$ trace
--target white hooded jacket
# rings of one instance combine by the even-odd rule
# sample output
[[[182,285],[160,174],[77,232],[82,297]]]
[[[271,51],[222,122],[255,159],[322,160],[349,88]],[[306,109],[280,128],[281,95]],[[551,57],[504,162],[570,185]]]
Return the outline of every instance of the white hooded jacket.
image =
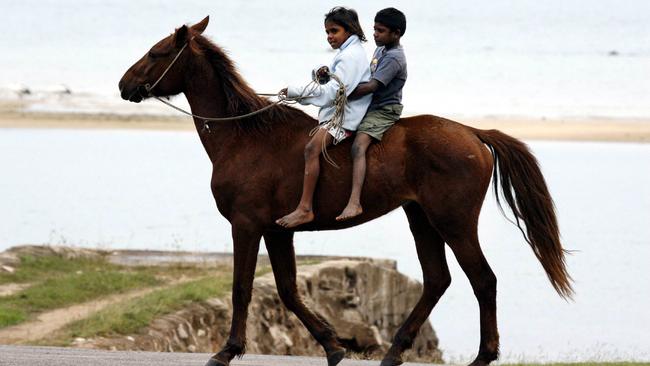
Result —
[[[352,93],[359,83],[370,81],[370,70],[365,51],[357,35],[351,35],[339,49],[333,60],[329,69],[338,76],[345,86],[347,96]],[[333,102],[340,85],[332,78],[328,83],[319,86],[306,98],[299,102],[304,105],[314,105],[320,107],[318,118],[319,123],[327,122],[334,116],[335,108]],[[372,93],[358,99],[349,100],[345,108],[343,127],[348,130],[356,131],[369,106],[372,99]],[[288,86],[287,91],[287,97],[298,97],[307,88],[303,86]]]

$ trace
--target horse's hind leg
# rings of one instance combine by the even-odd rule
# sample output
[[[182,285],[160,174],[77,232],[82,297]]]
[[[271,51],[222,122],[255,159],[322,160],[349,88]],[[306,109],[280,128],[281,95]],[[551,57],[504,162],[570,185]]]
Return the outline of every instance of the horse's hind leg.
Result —
[[[287,308],[297,316],[316,340],[323,346],[327,356],[328,366],[335,366],[342,360],[345,354],[345,349],[338,343],[335,331],[327,321],[319,314],[312,311],[305,306],[297,290],[296,283],[296,266],[293,242],[293,233],[287,232],[272,232],[264,235],[265,242],[275,278],[278,294]]]
[[[471,365],[476,366],[486,365],[498,358],[499,348],[499,337],[497,327],[496,297],[497,285],[497,279],[484,256],[479,244],[477,228],[478,220],[478,209],[475,215],[460,218],[446,217],[440,217],[440,232],[452,250],[459,264],[469,280],[479,304],[480,314],[480,344],[477,356]]]
[[[451,279],[445,256],[444,241],[430,223],[422,208],[416,202],[408,202],[404,207],[415,241],[419,260],[422,268],[423,276],[423,291],[420,299],[409,316],[394,336],[392,345],[380,365],[387,366],[402,364],[401,355],[406,349],[410,348],[421,326],[428,317],[433,308],[451,283]]]

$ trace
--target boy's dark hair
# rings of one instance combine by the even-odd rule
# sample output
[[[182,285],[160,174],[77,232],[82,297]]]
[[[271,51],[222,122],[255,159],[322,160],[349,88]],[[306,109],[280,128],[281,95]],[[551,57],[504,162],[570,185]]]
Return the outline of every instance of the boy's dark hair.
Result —
[[[398,30],[400,31],[400,37],[404,35],[406,28],[406,19],[404,14],[400,11],[394,8],[390,7],[385,9],[380,10],[376,15],[374,19],[375,22],[384,25],[392,31],[394,32]]]
[[[331,9],[325,16],[325,22],[329,21],[341,26],[349,33],[357,35],[362,42],[366,42],[367,41],[364,33],[360,24],[357,12],[355,10],[340,6]]]

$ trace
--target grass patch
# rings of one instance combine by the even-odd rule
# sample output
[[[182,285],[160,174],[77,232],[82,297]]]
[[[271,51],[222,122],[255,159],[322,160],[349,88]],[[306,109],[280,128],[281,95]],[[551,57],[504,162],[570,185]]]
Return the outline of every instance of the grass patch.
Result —
[[[153,292],[140,298],[111,306],[86,319],[75,322],[66,327],[61,337],[68,340],[78,337],[86,338],[96,336],[103,336],[131,334],[148,325],[156,318],[178,310],[190,303],[204,301],[210,298],[222,296],[232,288],[232,278],[229,273],[206,277],[186,283],[173,286]],[[225,271],[214,271],[219,274]]]
[[[26,318],[27,314],[23,311],[21,309],[17,309],[13,307],[4,305],[0,305],[0,328],[4,324],[8,325],[17,324],[24,321]]]
[[[112,294],[160,284],[168,279],[175,280],[182,277],[195,279],[187,282],[163,288],[137,298],[111,305],[89,317],[69,324],[51,337],[43,344],[65,346],[77,337],[89,338],[97,336],[107,336],[132,334],[145,327],[158,317],[180,310],[191,303],[204,301],[210,298],[223,296],[232,289],[232,267],[224,266],[208,268],[189,264],[177,264],[169,266],[155,266],[125,267],[111,264],[103,259],[67,259],[55,256],[21,258],[21,264],[14,274],[5,274],[2,281],[18,283],[32,283],[30,287],[17,294],[0,298],[0,327],[16,324],[30,319],[33,315],[46,310],[68,306]],[[256,278],[272,271],[270,266],[262,265],[256,269]]]
[[[181,309],[192,303],[204,301],[216,297],[222,297],[232,289],[232,267],[220,267],[210,270],[210,275],[185,283],[172,286],[151,293],[139,298],[112,305],[88,318],[70,324],[57,334],[55,338],[47,341],[48,345],[58,345],[62,346],[69,345],[75,337],[90,338],[97,336],[111,336],[132,334],[149,325],[154,319]],[[256,276],[261,276],[271,271],[270,266],[257,267]]]
[[[84,258],[70,259],[55,255],[41,256],[33,256],[27,255],[20,257],[20,263],[17,267],[15,273],[0,273],[0,284],[9,283],[24,283],[33,282],[62,275],[101,267],[107,263],[101,258]]]
[[[102,259],[90,259],[86,258],[68,259],[57,256],[48,256],[36,257],[26,256],[21,258],[21,263],[15,273],[2,275],[2,282],[27,283],[32,282],[33,285],[13,295],[0,297],[0,328],[20,323],[40,312],[84,302],[108,295],[160,284],[161,281],[156,278],[157,270],[149,271],[142,269],[131,269],[111,264]]]

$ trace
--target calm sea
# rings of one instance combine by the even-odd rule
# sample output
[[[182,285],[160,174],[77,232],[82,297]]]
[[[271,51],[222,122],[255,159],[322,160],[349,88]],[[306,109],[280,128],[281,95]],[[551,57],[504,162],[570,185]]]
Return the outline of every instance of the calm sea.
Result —
[[[407,113],[478,116],[486,115],[650,117],[650,2],[646,0],[558,0],[401,1],[398,7],[406,13],[409,23],[403,40],[409,64],[409,78],[403,95]],[[650,227],[650,144],[534,142],[530,144],[538,157],[556,202],[565,246],[576,251],[567,261],[578,291],[574,302],[564,302],[554,293],[541,268],[516,229],[502,218],[490,194],[481,216],[480,236],[487,257],[499,279],[499,319],[504,361],[650,360],[648,340],[650,292]],[[274,92],[290,83],[305,82],[313,65],[329,62],[333,55],[323,36],[322,16],[335,2],[263,1],[136,1],[25,0],[3,2],[0,17],[0,100],[25,99],[31,110],[137,113],[172,113],[152,102],[135,105],[118,100],[117,83],[124,71],[154,43],[180,25],[212,16],[206,34],[229,51],[245,78],[260,92]],[[36,130],[4,129],[0,133],[0,250],[22,243],[52,243],[104,248],[127,248],[231,251],[232,247],[228,224],[217,213],[209,188],[210,164],[194,132]],[[397,259],[400,270],[416,278],[422,278],[404,214],[396,211],[372,223],[345,231],[301,234],[296,239],[298,253],[371,256]],[[431,317],[447,361],[467,362],[478,345],[478,308],[467,279],[448,253],[454,281]],[[370,37],[374,12],[395,3],[386,1],[350,1],[345,4],[358,9],[365,31]],[[28,88],[32,94],[19,96],[18,90]],[[375,46],[370,41],[365,47],[369,55]]]
[[[650,360],[650,347],[647,341],[650,317],[647,307],[650,302],[650,226],[650,144],[532,142],[531,147],[539,160],[556,203],[565,247],[576,252],[568,258],[568,267],[575,280],[576,296],[574,302],[565,302],[554,293],[541,267],[516,228],[506,221],[495,206],[493,196],[489,193],[480,219],[479,234],[485,254],[498,277],[498,312],[504,361]],[[0,133],[0,250],[19,244],[32,243],[62,244],[109,249],[118,248],[205,251],[232,251],[229,225],[217,212],[209,187],[211,165],[195,133],[152,131],[3,129]],[[368,224],[342,231],[298,234],[295,247],[299,254],[366,256],[396,259],[400,271],[416,278],[422,278],[413,243],[404,214],[398,210]],[[448,250],[453,283],[431,316],[447,361],[468,362],[478,345],[478,307],[466,278]]]
[[[650,112],[650,2],[646,0],[497,0],[493,1],[473,0],[443,1],[414,0],[400,2],[398,6],[407,15],[408,25],[403,41],[408,59],[409,77],[404,94],[406,113],[431,113],[441,115],[490,115],[647,117]],[[275,92],[288,84],[305,82],[313,66],[328,62],[334,56],[326,42],[322,24],[323,14],[338,2],[281,1],[250,0],[245,2],[196,0],[181,3],[177,1],[75,0],[4,0],[0,24],[0,99],[17,98],[17,90],[28,88],[33,94],[23,98],[34,103],[29,109],[42,110],[170,113],[155,104],[134,108],[117,100],[117,83],[124,71],[156,42],[184,23],[195,23],[210,14],[211,21],[206,34],[229,51],[252,86],[261,92]],[[374,12],[396,3],[387,1],[350,1],[345,4],[357,9],[366,33],[371,38]],[[73,96],[57,94],[65,88],[72,90]],[[374,45],[372,41],[365,45],[369,55]]]

